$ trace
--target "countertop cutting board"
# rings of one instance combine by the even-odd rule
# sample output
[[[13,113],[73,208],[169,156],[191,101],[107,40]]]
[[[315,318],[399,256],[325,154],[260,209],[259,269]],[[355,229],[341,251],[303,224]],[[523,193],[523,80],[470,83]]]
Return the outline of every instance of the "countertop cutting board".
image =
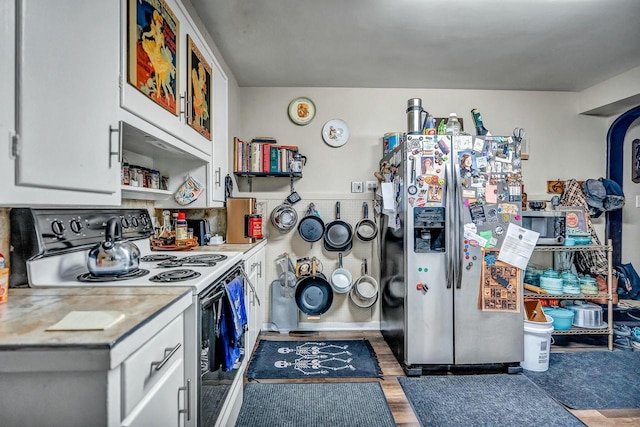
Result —
[[[105,330],[119,321],[125,318],[125,314],[119,311],[70,311],[65,317],[55,324],[48,327],[45,331],[82,331]]]

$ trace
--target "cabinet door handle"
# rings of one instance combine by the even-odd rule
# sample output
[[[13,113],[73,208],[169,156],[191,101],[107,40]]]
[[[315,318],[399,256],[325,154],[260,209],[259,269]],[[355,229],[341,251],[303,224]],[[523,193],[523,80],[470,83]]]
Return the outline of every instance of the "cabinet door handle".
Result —
[[[179,409],[178,413],[181,414],[185,414],[186,420],[188,421],[191,419],[190,414],[190,384],[191,382],[188,378],[186,386],[178,388],[179,391],[184,391],[184,402],[185,408],[183,409]]]
[[[122,133],[120,129],[120,125],[114,129],[110,124],[109,126],[109,145],[108,143],[109,159],[108,164],[110,169],[112,166],[112,156],[115,155],[117,156],[118,162],[120,162],[120,158],[122,142]],[[118,147],[117,151],[112,151],[112,133],[118,133]]]
[[[257,264],[259,265],[258,276],[258,277],[262,278],[262,261],[261,261]]]
[[[216,187],[220,188],[221,186],[221,167],[218,167],[216,171],[215,172],[215,183]]]
[[[151,369],[157,371],[161,370],[162,368],[176,352],[181,346],[181,343],[177,343],[175,347],[171,348],[165,348],[165,353],[164,358],[160,361],[153,361],[151,364]]]

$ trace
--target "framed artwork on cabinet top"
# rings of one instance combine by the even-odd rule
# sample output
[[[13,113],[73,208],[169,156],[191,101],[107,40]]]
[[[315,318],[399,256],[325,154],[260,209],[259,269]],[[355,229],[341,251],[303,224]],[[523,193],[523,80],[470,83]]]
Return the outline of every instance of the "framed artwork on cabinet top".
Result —
[[[191,37],[187,34],[187,89],[188,111],[187,122],[191,127],[207,139],[211,141],[211,129],[212,119],[211,115],[212,83],[212,67],[208,64]]]
[[[128,0],[128,39],[127,50],[128,72],[128,82],[152,100],[175,115],[178,115],[178,86],[179,22],[164,0]]]

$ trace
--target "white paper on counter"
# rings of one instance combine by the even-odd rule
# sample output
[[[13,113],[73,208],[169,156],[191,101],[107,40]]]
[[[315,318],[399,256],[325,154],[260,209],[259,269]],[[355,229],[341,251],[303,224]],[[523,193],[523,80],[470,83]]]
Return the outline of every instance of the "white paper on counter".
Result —
[[[125,314],[118,311],[71,311],[62,319],[53,325],[48,327],[45,331],[87,331],[104,330],[108,328],[124,318]]]
[[[539,233],[521,227],[513,223],[509,223],[506,234],[498,255],[498,260],[502,261],[519,268],[525,270],[531,256],[538,240]]]

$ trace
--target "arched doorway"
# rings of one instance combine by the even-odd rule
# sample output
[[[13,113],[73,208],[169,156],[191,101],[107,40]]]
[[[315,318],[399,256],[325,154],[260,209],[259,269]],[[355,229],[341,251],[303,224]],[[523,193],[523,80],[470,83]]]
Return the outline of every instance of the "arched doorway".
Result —
[[[624,142],[627,131],[634,121],[640,117],[640,106],[637,106],[619,116],[613,123],[609,129],[607,135],[607,177],[620,185],[623,190],[624,177],[623,173],[624,167]],[[613,250],[613,257],[612,261],[614,266],[621,264],[622,238],[622,209],[606,212],[606,223],[605,230],[606,238],[612,240]]]

